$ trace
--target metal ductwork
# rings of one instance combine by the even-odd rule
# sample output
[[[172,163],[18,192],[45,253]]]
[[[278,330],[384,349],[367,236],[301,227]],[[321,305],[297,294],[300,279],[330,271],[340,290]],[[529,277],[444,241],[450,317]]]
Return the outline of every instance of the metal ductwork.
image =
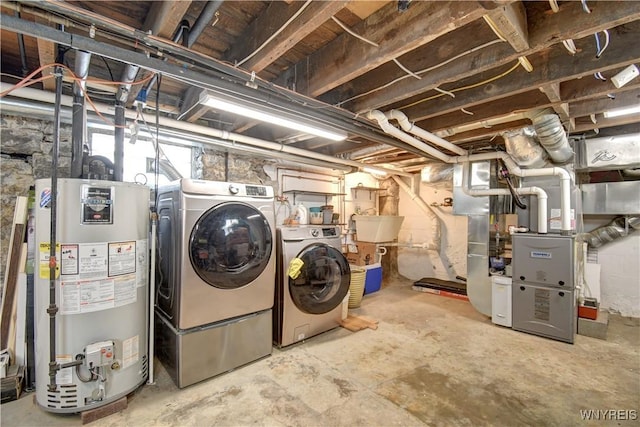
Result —
[[[547,156],[546,152],[536,139],[536,133],[533,127],[525,127],[520,129],[503,133],[502,136],[505,142],[505,147],[507,152],[520,167],[531,168],[537,168],[544,167],[547,162]]]
[[[573,159],[574,152],[569,144],[566,133],[558,115],[554,113],[548,113],[546,110],[540,113],[534,114],[531,119],[539,141],[554,163],[566,163]]]
[[[624,237],[640,228],[640,217],[634,216],[636,217],[617,217],[608,224],[583,235],[582,238],[591,247],[597,248],[622,237]]]

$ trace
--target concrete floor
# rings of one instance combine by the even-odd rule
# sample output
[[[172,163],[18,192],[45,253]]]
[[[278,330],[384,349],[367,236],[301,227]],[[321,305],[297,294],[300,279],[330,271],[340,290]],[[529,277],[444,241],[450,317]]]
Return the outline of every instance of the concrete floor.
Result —
[[[607,341],[577,335],[574,346],[496,326],[464,301],[413,291],[408,281],[399,280],[374,294],[366,296],[360,308],[351,312],[379,319],[379,329],[354,332],[339,328],[284,350],[274,350],[272,356],[237,370],[180,390],[171,381],[160,364],[156,365],[157,384],[142,387],[131,396],[126,410],[94,422],[92,426],[196,426],[213,425],[362,426],[419,425],[450,426],[493,425],[537,425],[565,426],[582,424],[580,410],[640,410],[640,327],[637,320],[611,315]],[[17,401],[2,405],[1,426],[72,426],[81,424],[79,416],[61,416],[44,412],[35,405],[30,394]],[[637,420],[621,424],[639,425]]]

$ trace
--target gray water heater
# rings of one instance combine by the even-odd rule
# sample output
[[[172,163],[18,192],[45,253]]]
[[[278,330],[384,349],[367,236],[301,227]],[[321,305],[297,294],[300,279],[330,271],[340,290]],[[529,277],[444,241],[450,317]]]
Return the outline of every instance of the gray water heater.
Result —
[[[39,406],[48,411],[66,413],[80,412],[107,404],[125,396],[146,381],[148,375],[149,285],[148,275],[149,187],[130,183],[59,178],[57,187],[56,256],[58,263],[55,281],[55,303],[58,309],[55,319],[54,341],[50,339],[50,317],[47,311],[50,304],[50,279],[51,179],[36,180],[35,234],[36,238],[35,276],[36,399]],[[57,370],[53,385],[49,377],[50,351],[53,347],[57,364],[76,364]]]

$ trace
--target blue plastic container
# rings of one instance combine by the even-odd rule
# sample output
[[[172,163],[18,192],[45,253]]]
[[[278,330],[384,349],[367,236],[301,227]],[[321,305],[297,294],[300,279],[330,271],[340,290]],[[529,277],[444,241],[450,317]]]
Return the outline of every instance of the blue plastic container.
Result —
[[[376,263],[369,265],[360,267],[366,269],[365,284],[364,295],[366,295],[380,290],[382,282],[382,270],[381,263]]]

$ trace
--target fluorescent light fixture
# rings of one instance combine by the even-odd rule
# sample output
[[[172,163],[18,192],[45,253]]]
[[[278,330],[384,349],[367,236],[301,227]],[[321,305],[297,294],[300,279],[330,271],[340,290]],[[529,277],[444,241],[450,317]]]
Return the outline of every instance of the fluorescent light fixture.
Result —
[[[620,108],[607,111],[606,110],[603,114],[605,118],[612,118],[640,113],[640,104],[629,107]]]
[[[212,92],[207,91],[203,91],[200,97],[200,103],[211,108],[221,110],[275,125],[284,127],[335,141],[342,141],[347,138],[347,134],[338,130],[331,130],[318,126],[311,121],[304,120],[297,118],[290,113],[285,111],[280,111],[273,107],[268,105],[263,106],[251,101],[238,99]]]

